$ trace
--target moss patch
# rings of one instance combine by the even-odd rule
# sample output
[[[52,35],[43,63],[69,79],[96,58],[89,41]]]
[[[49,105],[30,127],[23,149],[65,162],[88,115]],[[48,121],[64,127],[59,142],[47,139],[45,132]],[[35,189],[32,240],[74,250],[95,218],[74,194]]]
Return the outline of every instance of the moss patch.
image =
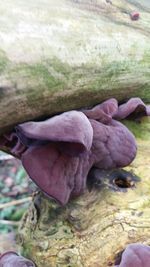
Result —
[[[130,121],[128,120],[124,120],[123,123],[132,131],[136,138],[138,138],[144,140],[150,140],[150,117],[144,117],[141,121],[141,122]]]
[[[9,61],[7,57],[5,52],[4,51],[0,49],[0,74],[4,72],[9,62]]]
[[[73,109],[78,109],[94,105],[112,97],[116,98],[120,101],[124,100],[125,101],[129,98],[137,96],[141,97],[146,102],[150,102],[150,92],[149,88],[150,86],[149,65],[142,62],[124,60],[120,62],[114,61],[109,64],[105,64],[102,66],[98,66],[93,63],[88,65],[88,64],[77,66],[71,66],[61,61],[57,58],[53,58],[52,60],[47,60],[34,64],[16,64],[14,67],[12,63],[8,64],[2,76],[11,86],[7,95],[7,99],[11,99],[13,93],[16,97],[14,100],[14,106],[23,111],[18,116],[13,110],[12,114],[19,117],[17,121],[19,123],[29,120],[53,115],[57,113]],[[12,121],[12,115],[8,117]],[[16,119],[13,119],[16,123]],[[6,118],[4,122],[5,125]]]

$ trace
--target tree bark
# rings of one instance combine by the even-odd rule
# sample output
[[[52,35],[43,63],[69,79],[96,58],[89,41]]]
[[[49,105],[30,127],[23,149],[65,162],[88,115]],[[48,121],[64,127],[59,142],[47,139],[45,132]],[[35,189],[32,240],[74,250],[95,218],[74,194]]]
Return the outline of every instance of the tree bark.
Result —
[[[150,233],[149,229],[150,225],[150,208],[149,204],[150,198],[150,173],[149,169],[150,163],[150,137],[149,133],[150,129],[150,118],[146,118],[144,124],[139,124],[131,122],[127,124],[133,131],[136,135],[138,144],[138,153],[136,158],[130,166],[125,169],[138,176],[141,180],[128,188],[118,186],[115,191],[113,187],[115,180],[110,184],[107,176],[109,172],[105,173],[102,184],[90,192],[87,190],[84,195],[71,201],[68,205],[63,208],[46,198],[41,193],[35,196],[29,210],[28,210],[23,219],[19,230],[18,241],[22,246],[24,255],[35,261],[38,267],[70,267],[101,267],[114,266],[115,258],[119,252],[123,250],[127,244],[138,242],[146,244],[150,244]]]
[[[138,1],[132,0],[114,0],[110,1],[100,0],[40,0],[28,2],[24,0],[9,0],[2,5],[2,15],[0,21],[0,133],[3,133],[15,125],[24,121],[50,116],[57,113],[73,109],[78,109],[98,103],[111,97],[116,97],[120,102],[134,96],[140,96],[145,102],[150,102],[150,7],[149,0]],[[135,21],[131,19],[130,14],[136,9],[140,14],[139,20]]]

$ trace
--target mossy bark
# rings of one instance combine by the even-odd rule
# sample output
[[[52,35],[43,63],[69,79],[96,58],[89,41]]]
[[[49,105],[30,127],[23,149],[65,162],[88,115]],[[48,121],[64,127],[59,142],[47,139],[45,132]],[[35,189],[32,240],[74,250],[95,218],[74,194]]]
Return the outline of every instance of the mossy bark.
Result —
[[[94,105],[111,97],[116,97],[120,102],[134,96],[140,96],[145,102],[150,102],[150,0],[137,1],[133,0],[114,0],[110,1],[100,0],[40,0],[28,2],[24,0],[9,0],[1,6],[0,33],[0,133],[21,122],[47,116],[67,110],[82,108],[88,106]],[[140,14],[139,20],[135,21],[131,20],[130,15],[133,10],[137,10]]]
[[[150,225],[150,168],[149,170],[150,162],[150,118],[145,118],[141,124],[126,122],[129,128],[133,130],[137,138],[138,146],[138,153],[136,158],[130,166],[125,169],[137,175],[141,180],[134,185],[136,186],[125,190],[114,191],[108,182],[107,177],[103,178],[103,186],[92,190],[91,192],[87,191],[80,197],[70,202],[67,206],[62,208],[42,195],[41,193],[35,196],[29,210],[24,217],[19,232],[18,239],[23,249],[23,253],[28,257],[32,259],[36,262],[38,267],[92,267],[100,267],[113,266],[115,257],[119,251],[123,250],[128,243],[141,242],[146,244],[150,244],[150,233],[149,229]]]

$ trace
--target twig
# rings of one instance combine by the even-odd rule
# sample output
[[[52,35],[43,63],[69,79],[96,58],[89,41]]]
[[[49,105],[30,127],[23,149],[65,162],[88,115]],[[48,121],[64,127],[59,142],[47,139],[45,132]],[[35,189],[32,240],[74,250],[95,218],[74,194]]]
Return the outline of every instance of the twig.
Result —
[[[27,198],[16,200],[6,203],[0,204],[0,209],[3,209],[9,207],[18,205],[28,202],[32,200],[32,197],[27,197]]]
[[[19,222],[15,221],[1,220],[0,219],[0,224],[6,225],[10,225],[19,226]]]

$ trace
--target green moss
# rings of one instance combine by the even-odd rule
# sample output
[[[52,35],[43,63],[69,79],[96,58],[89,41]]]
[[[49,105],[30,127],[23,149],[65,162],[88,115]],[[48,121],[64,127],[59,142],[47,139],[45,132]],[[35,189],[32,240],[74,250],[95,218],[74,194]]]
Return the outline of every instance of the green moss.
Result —
[[[27,64],[18,64],[14,67],[11,65],[9,69],[7,69],[7,75],[13,84],[15,84],[18,89],[18,91],[16,88],[16,94],[21,95],[23,94],[23,91],[19,88],[21,84],[21,86],[25,92],[25,96],[28,102],[29,106],[30,106],[34,107],[35,103],[37,108],[37,99],[39,100],[43,95],[43,91],[45,96],[48,95],[50,98],[50,93],[55,93],[55,92],[64,90],[64,88],[67,88],[67,83],[68,77],[67,80],[64,74],[67,75],[69,74],[68,66],[62,68],[62,64],[55,60],[54,59],[54,63],[45,61],[41,63],[29,65]]]
[[[111,64],[106,64],[100,69],[101,68],[95,69],[93,69],[93,77],[91,78],[90,85],[93,86],[93,89],[98,89],[102,88],[103,89],[107,88],[107,90],[108,90],[115,87],[117,89],[123,88],[120,85],[124,86],[127,84],[129,88],[129,81],[134,82],[134,77],[138,78],[137,74],[141,73],[142,68],[143,70],[143,75],[144,77],[146,72],[147,73],[149,69],[142,63],[139,63],[135,61],[125,61],[125,60],[120,62],[116,61],[111,62]]]
[[[4,51],[0,49],[0,74],[4,72],[6,68],[7,64],[8,66],[9,61],[7,57],[5,52]]]
[[[124,120],[123,123],[132,131],[136,138],[138,138],[144,140],[150,140],[150,118],[148,117],[144,117],[141,121],[141,122],[130,121],[128,120]]]
[[[43,86],[42,89],[49,88],[53,88],[59,85],[60,85],[61,81],[53,74],[51,70],[48,69],[48,65],[47,67],[44,63],[42,64],[39,63],[34,65],[21,64],[17,65],[14,69],[11,69],[9,73],[12,79],[17,80],[16,78],[21,77],[22,77],[23,80],[26,81],[28,87],[29,85],[35,82],[38,84]]]
[[[140,91],[136,93],[138,94],[139,93],[141,98],[142,98],[145,103],[150,103],[150,84],[149,83],[145,83],[145,85],[140,86],[139,90]]]
[[[43,79],[38,90],[34,89],[29,91],[28,99],[31,106],[35,104],[36,94],[39,99],[39,95],[43,93],[44,88],[44,94],[47,90],[49,97],[51,93],[60,92],[65,90],[66,94],[64,96],[60,94],[61,97],[57,96],[57,100],[55,104],[55,110],[63,110],[73,108],[79,108],[88,105],[94,104],[99,101],[101,93],[101,101],[114,96],[114,90],[118,100],[122,99],[126,100],[130,97],[134,97],[139,94],[145,102],[150,102],[149,78],[148,73],[149,73],[148,66],[143,65],[136,62],[132,62],[124,61],[120,63],[114,62],[110,65],[106,65],[101,68],[98,68],[94,66],[83,66],[80,68],[75,67],[73,68],[65,64],[63,68],[63,63],[56,60],[55,61],[56,64],[51,63],[56,73],[60,74],[62,76],[60,78],[51,76],[47,76],[50,75],[45,67],[35,68],[38,72],[39,77],[36,79]],[[54,99],[51,104],[53,106]],[[142,74],[141,69],[144,69]],[[130,95],[128,97],[127,91]],[[136,86],[136,92],[134,87]],[[43,71],[40,73],[41,69]],[[137,77],[137,81],[135,80]]]
[[[150,67],[150,48],[147,48],[144,53],[141,61],[142,62],[145,64],[149,64]]]
[[[68,78],[73,69],[70,65],[59,60],[58,58],[54,57],[53,60],[49,61],[47,59],[46,64],[47,66],[51,66],[57,73],[61,73],[63,75],[67,78]]]
[[[31,251],[33,251],[32,247],[32,243],[31,245],[28,241],[28,243],[24,243],[22,249],[21,247],[21,252],[22,256],[27,257],[27,258],[31,256]]]
[[[52,60],[44,60],[36,64],[18,64],[14,66],[11,63],[7,68],[7,79],[17,88],[15,92],[17,94],[24,95],[27,100],[28,105],[31,109],[37,108],[37,103],[44,106],[42,109],[45,115],[53,114],[74,108],[79,108],[98,103],[108,98],[116,96],[118,100],[125,100],[129,97],[135,96],[139,94],[146,102],[150,102],[149,77],[149,65],[142,62],[124,60],[120,62],[116,61],[104,65],[100,67],[92,63],[74,67],[61,61],[57,58],[53,58]],[[40,102],[40,99],[44,99],[44,103]],[[61,93],[65,91],[65,94]],[[128,97],[127,91],[129,95]]]

